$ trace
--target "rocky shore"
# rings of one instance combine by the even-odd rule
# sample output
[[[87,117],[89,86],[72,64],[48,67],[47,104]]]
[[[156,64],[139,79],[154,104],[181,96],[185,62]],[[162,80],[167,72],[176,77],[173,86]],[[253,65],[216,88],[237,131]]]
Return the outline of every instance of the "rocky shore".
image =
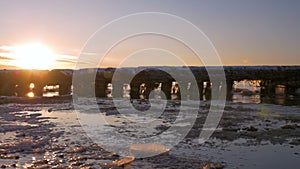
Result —
[[[251,166],[248,157],[251,151],[259,147],[275,146],[287,151],[287,157],[291,159],[299,158],[300,148],[300,107],[296,106],[287,107],[268,104],[241,104],[228,102],[225,108],[223,116],[217,129],[214,133],[212,137],[203,144],[199,144],[198,138],[210,106],[210,102],[202,102],[199,111],[195,124],[188,134],[179,144],[174,147],[167,153],[147,158],[135,158],[130,156],[124,157],[113,152],[109,152],[104,149],[101,144],[94,143],[86,134],[79,122],[70,98],[61,98],[11,99],[0,99],[0,167],[3,168],[162,168],[194,168],[207,169],[238,168],[260,168],[260,161],[252,161]],[[166,119],[173,117],[172,113],[166,113],[163,118],[166,118],[163,124],[156,128],[158,132],[163,131],[169,126],[172,120],[168,121]],[[114,110],[108,108],[111,101],[103,99],[99,99],[100,106],[105,103],[107,110],[106,116],[112,116]],[[236,153],[241,157],[229,157],[225,155],[229,152]],[[127,124],[121,124],[124,126],[113,126],[118,132],[120,127],[132,127]],[[242,153],[232,148],[246,149],[248,151]],[[299,160],[293,160],[290,165],[299,164]],[[282,157],[275,150],[272,155]],[[238,158],[244,158],[245,163],[240,163],[237,161],[244,161]]]
[[[112,152],[108,152],[99,145],[92,142],[82,129],[79,123],[76,119],[76,115],[73,111],[73,107],[68,98],[50,99],[16,99],[6,100],[0,106],[0,168],[26,168],[31,169],[54,168],[145,168],[223,168],[225,164],[179,157],[167,153],[148,158],[141,159],[136,159],[133,157],[122,157]]]

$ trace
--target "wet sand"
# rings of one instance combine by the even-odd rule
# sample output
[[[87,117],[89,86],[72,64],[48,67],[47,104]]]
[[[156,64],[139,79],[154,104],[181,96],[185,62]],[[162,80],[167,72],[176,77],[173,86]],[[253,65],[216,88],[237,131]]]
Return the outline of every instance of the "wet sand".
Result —
[[[0,166],[4,168],[122,168],[238,168],[293,168],[300,165],[299,159],[300,155],[300,107],[296,106],[282,106],[267,104],[244,104],[228,102],[226,106],[222,119],[217,130],[209,140],[202,144],[199,144],[199,136],[210,105],[208,102],[201,103],[200,110],[194,126],[187,136],[167,153],[143,159],[139,158],[127,161],[125,157],[120,156],[113,152],[108,152],[104,150],[102,145],[94,142],[88,137],[79,122],[70,97],[48,98],[25,99],[12,98],[0,99]],[[98,100],[100,106],[105,103],[107,109],[106,116],[116,116],[116,120],[120,120],[114,112],[115,110],[109,108],[110,100],[102,99]],[[132,127],[128,124],[122,124],[122,126],[112,126],[114,131],[125,132],[119,128]],[[161,132],[171,124],[167,121],[155,129]],[[174,117],[170,114],[165,114],[165,120]],[[139,130],[130,130],[127,134],[137,132]]]

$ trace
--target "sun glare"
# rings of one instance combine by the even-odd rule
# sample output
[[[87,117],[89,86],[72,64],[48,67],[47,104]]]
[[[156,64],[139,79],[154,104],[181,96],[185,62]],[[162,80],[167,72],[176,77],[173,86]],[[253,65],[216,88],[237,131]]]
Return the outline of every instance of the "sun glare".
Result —
[[[15,57],[14,55],[15,60],[14,61],[16,66],[25,69],[51,69],[51,68],[54,64],[56,60],[56,57],[54,53],[48,48],[47,47],[40,44],[33,44],[29,45],[21,46],[16,47],[15,52],[14,50]]]

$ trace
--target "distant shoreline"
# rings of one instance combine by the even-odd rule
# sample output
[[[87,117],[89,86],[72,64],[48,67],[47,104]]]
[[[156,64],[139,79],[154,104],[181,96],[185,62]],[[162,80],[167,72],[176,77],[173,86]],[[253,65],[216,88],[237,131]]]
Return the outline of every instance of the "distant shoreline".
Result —
[[[180,68],[184,67],[195,68],[217,68],[222,67],[226,69],[235,68],[252,68],[250,69],[256,68],[260,69],[261,68],[278,69],[276,68],[300,68],[300,65],[238,65],[230,65],[218,66],[214,66],[210,65],[212,66],[147,66],[129,67],[118,67],[120,68],[114,67],[106,67],[90,68],[72,69],[66,69],[62,68],[58,69],[0,69],[0,71],[44,71],[63,70],[68,70],[72,71],[77,70],[96,69],[100,70],[113,69],[128,69],[147,68]]]

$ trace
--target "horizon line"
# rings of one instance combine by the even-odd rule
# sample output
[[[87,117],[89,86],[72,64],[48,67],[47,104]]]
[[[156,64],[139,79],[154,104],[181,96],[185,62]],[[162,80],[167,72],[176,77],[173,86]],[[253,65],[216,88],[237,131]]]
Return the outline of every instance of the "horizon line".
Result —
[[[141,68],[150,67],[148,68],[166,67],[166,68],[168,67],[173,68],[177,67],[178,68],[183,67],[187,67],[191,68],[196,67],[200,68],[219,67],[300,67],[300,65],[226,65],[222,66],[146,66],[128,67],[105,67],[85,68],[76,69],[72,68],[67,68],[49,69],[25,69],[21,68],[17,69],[0,69],[0,71],[44,71],[61,70],[76,70],[93,69],[128,69]]]

